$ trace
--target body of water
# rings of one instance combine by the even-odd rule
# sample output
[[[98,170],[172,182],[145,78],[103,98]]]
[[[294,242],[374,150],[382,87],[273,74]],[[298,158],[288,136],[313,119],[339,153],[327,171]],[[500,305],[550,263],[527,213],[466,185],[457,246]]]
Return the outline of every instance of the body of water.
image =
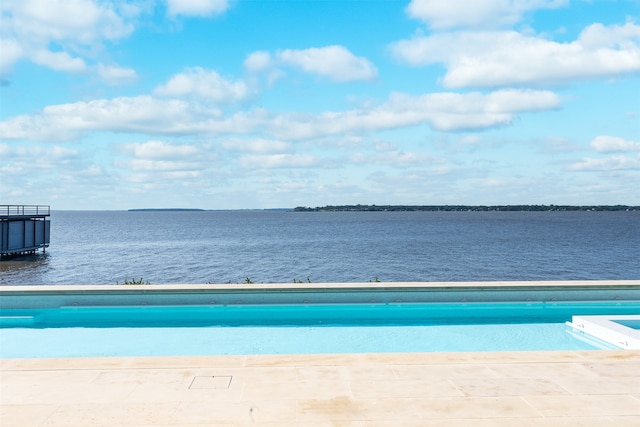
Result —
[[[565,323],[573,314],[592,315],[638,313],[639,301],[613,302],[520,303],[372,304],[151,306],[86,306],[69,306],[57,308],[4,310],[2,319],[0,357],[75,357],[200,355],[223,354],[290,354],[396,352],[582,350],[615,348],[568,327]]]
[[[141,278],[153,284],[174,283],[243,283],[249,279],[254,283],[333,282],[554,280],[640,280],[640,212],[361,212],[310,213],[282,211],[197,211],[193,212],[53,211],[51,217],[51,245],[45,253],[0,261],[0,285],[114,284]]]

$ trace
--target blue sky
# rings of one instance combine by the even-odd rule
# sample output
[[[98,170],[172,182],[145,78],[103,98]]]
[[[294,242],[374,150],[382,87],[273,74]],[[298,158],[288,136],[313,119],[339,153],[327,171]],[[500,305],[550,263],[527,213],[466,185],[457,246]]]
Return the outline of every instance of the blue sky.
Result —
[[[53,209],[123,209],[147,207],[187,207],[211,209],[271,208],[336,204],[640,204],[640,0],[412,0],[271,0],[168,0],[164,1],[6,0],[0,4],[0,204],[50,204]]]

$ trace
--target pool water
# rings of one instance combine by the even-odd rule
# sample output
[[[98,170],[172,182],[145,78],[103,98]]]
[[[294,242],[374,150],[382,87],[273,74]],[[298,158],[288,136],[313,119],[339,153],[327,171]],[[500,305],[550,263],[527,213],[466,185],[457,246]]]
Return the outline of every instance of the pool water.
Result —
[[[640,330],[640,320],[616,320],[615,323],[618,323],[629,328],[637,330]]]
[[[307,354],[354,353],[573,350],[612,348],[604,343],[587,340],[565,325],[572,315],[629,314],[640,313],[640,301],[618,302],[507,303],[377,304],[250,305],[87,307],[70,306],[52,309],[2,310],[0,317],[0,358],[124,356],[174,356],[260,354]]]
[[[609,348],[578,340],[565,324],[545,324],[404,326],[371,326],[349,327],[334,326],[316,327],[171,327],[133,328],[129,327],[107,328],[76,328],[32,329],[15,328],[2,330],[0,355],[4,358],[51,357],[223,355],[256,354],[319,354],[342,353],[432,352],[558,350],[583,350]]]

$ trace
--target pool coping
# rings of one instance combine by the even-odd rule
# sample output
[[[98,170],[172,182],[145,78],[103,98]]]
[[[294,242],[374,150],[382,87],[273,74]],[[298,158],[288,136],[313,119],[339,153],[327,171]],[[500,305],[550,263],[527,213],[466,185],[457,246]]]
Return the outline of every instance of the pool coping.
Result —
[[[420,282],[273,284],[228,284],[106,285],[10,286],[0,286],[0,309],[51,308],[72,306],[188,305],[311,304],[345,304],[443,303],[510,302],[610,301],[640,300],[640,281],[628,280],[595,281],[457,282]]]
[[[272,292],[306,291],[313,292],[321,291],[362,290],[380,291],[389,290],[459,290],[470,289],[477,290],[534,288],[539,289],[556,289],[563,287],[570,289],[582,288],[589,289],[601,288],[603,289],[615,287],[620,289],[640,287],[640,279],[636,280],[575,280],[553,281],[492,281],[456,282],[336,282],[292,284],[286,283],[224,284],[168,284],[110,285],[0,285],[0,296],[26,292],[31,294],[57,292],[55,293],[82,292],[88,293],[101,292],[125,292],[129,293],[144,292],[181,292],[240,291],[249,292],[253,291]]]
[[[611,349],[613,350],[574,350],[518,351],[446,352],[348,353],[292,354],[205,355],[193,356],[123,356],[51,358],[0,358],[0,370],[81,369],[136,368],[160,368],[170,367],[175,368],[188,367],[227,366],[231,367],[333,365],[344,363],[352,365],[368,364],[375,365],[383,365],[391,362],[406,365],[422,365],[427,359],[431,364],[450,363],[458,364],[477,363],[495,364],[508,361],[522,363],[538,363],[586,360],[610,361],[640,358],[640,350]]]

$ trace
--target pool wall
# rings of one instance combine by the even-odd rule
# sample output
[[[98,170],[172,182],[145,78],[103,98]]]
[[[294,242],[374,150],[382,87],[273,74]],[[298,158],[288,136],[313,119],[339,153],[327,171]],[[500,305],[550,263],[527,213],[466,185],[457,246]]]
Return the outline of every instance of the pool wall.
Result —
[[[532,282],[487,282],[365,283],[283,284],[206,285],[177,285],[31,286],[0,286],[0,309],[49,308],[69,306],[125,306],[148,305],[241,305],[254,304],[393,303],[504,302],[620,301],[640,300],[640,281],[564,281]]]

